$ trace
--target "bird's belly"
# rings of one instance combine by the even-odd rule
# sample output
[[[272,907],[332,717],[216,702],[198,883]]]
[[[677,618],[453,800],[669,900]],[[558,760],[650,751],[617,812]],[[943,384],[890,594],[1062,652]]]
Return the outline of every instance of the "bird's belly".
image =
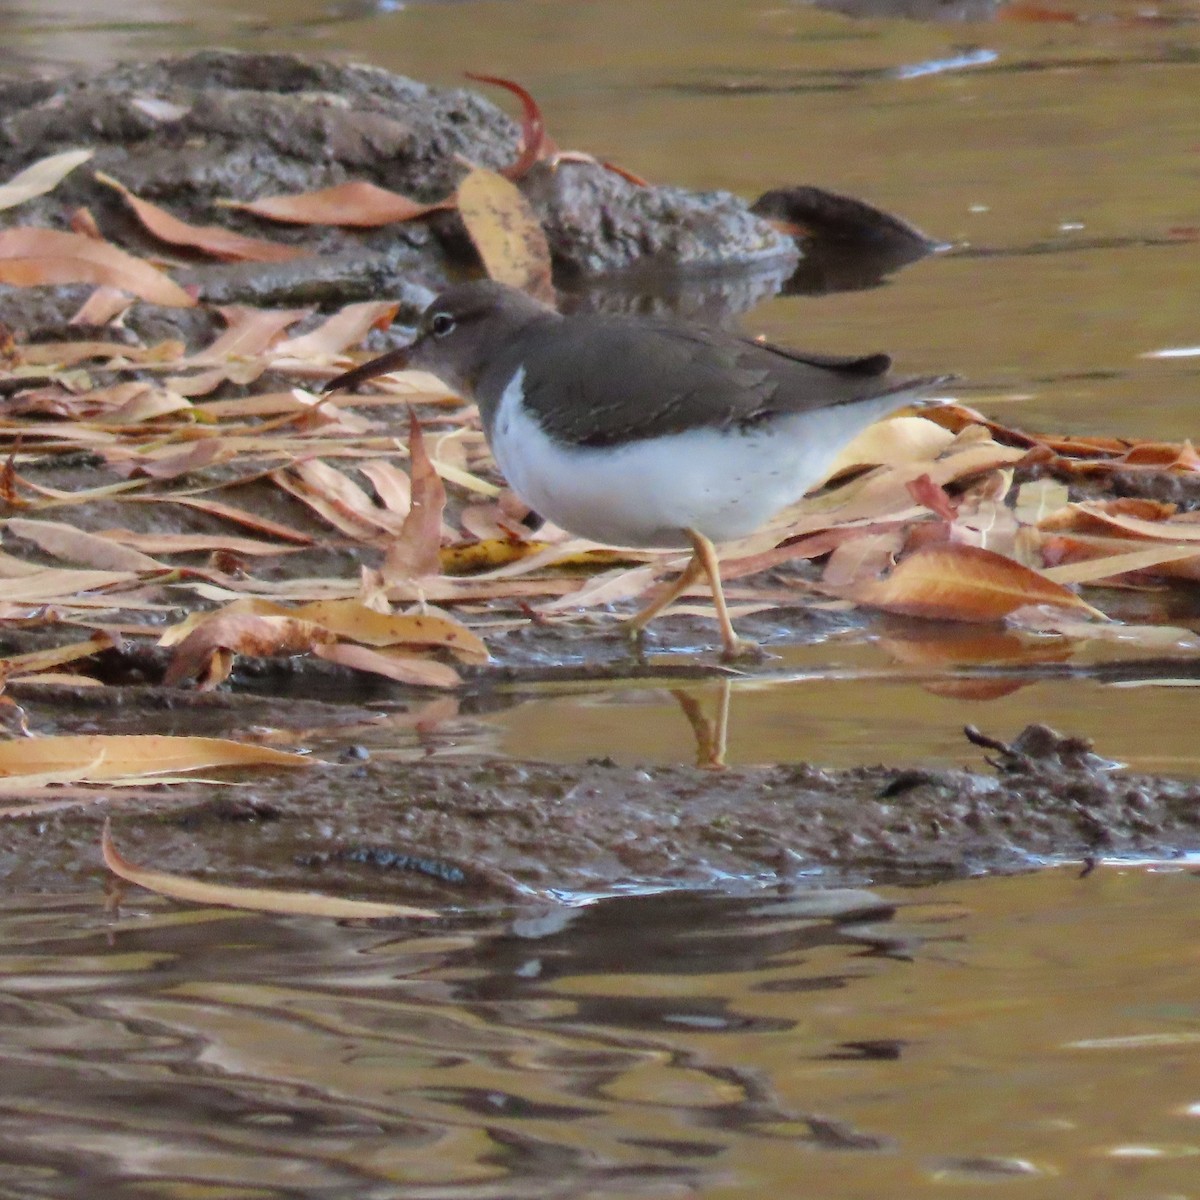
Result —
[[[514,490],[542,516],[574,534],[607,544],[637,547],[671,547],[688,545],[684,530],[694,529],[717,543],[745,537],[820,481],[848,436],[832,436],[822,412],[799,414],[747,431],[705,428],[603,448],[565,446],[552,440],[517,403],[521,379],[519,372],[501,398],[490,442],[499,467]]]

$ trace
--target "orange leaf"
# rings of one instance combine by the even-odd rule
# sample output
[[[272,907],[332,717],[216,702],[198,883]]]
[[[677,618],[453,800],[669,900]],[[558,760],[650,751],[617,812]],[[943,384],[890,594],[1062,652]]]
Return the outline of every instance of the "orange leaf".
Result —
[[[453,208],[453,202],[446,200],[425,204],[365,181],[353,181],[306,193],[267,197],[248,202],[222,201],[223,205],[283,223],[329,225],[372,228],[414,219],[434,212]]]
[[[980,622],[997,621],[1024,606],[1045,605],[1077,609],[1104,616],[1066,587],[1013,560],[982,548],[954,543],[945,543],[924,547],[902,560],[886,579],[863,580],[839,593],[859,602],[891,612],[924,618]]]
[[[40,228],[18,227],[0,231],[0,282],[16,286],[75,283],[88,283],[113,286],[151,302],[174,307],[193,307],[197,301],[168,277],[148,263],[125,252],[110,244],[74,233]]]
[[[500,173],[509,180],[516,181],[524,177],[536,162],[555,154],[555,147],[546,134],[544,119],[538,105],[529,92],[520,84],[502,77],[466,72],[465,77],[473,81],[490,84],[507,90],[516,96],[522,104],[522,122],[520,147],[517,159]]]
[[[417,579],[440,574],[440,558],[442,515],[446,501],[445,489],[427,454],[421,428],[415,412],[410,407],[409,444],[411,463],[411,506],[398,536],[389,546],[382,569],[383,576],[389,585],[396,581]]]
[[[148,232],[163,242],[199,250],[224,261],[278,262],[310,255],[310,251],[302,247],[290,246],[242,235],[221,226],[193,226],[151,203],[137,196],[117,180],[101,172],[94,172],[96,181],[117,191]]]

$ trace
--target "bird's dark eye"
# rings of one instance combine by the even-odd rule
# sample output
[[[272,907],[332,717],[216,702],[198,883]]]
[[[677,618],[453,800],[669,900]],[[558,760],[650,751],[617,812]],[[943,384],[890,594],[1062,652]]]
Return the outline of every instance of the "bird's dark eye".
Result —
[[[449,334],[455,327],[456,323],[453,317],[445,312],[437,312],[430,318],[429,327],[434,336],[443,337]]]

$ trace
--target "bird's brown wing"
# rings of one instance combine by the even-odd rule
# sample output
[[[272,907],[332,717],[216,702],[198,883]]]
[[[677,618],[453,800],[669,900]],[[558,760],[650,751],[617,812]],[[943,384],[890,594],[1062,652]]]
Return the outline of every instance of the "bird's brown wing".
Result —
[[[900,383],[883,378],[891,362],[885,354],[851,357],[811,354],[747,340],[722,331],[664,321],[629,320],[597,316],[575,316],[557,325],[554,339],[517,339],[500,357],[493,378],[502,386],[519,364],[525,365],[524,400],[547,434],[585,446],[613,445],[681,432],[700,422],[722,428],[744,427],[780,415],[867,400],[896,389]]]

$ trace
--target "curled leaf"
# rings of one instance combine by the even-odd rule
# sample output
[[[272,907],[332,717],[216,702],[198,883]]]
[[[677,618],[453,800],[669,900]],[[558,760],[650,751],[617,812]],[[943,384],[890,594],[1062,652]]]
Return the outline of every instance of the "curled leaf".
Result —
[[[279,914],[323,917],[333,919],[434,918],[436,912],[409,906],[325,896],[314,893],[243,887],[209,883],[136,865],[119,854],[112,840],[110,822],[106,819],[102,835],[102,852],[106,866],[122,879],[170,898],[192,903]]]

